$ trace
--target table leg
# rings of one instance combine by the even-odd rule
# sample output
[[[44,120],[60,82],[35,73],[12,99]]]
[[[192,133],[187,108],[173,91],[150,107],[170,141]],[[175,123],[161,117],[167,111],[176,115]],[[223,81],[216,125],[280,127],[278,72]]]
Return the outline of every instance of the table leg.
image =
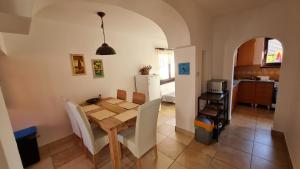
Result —
[[[111,130],[108,133],[109,141],[110,153],[113,169],[121,169],[121,159],[120,155],[121,151],[120,150],[120,146],[117,139],[117,130],[116,128]]]

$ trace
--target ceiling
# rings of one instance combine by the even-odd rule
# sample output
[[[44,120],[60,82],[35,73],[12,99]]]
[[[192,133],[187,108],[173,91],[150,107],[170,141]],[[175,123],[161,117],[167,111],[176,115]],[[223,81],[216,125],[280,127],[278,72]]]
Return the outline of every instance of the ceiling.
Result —
[[[236,12],[240,12],[241,11],[253,8],[258,7],[267,3],[276,1],[278,0],[194,0],[196,1],[200,4],[199,5],[213,16],[220,16]]]
[[[84,26],[90,27],[99,28],[99,33],[101,30],[100,26],[101,20],[97,13],[98,11],[102,11],[106,13],[104,18],[105,30],[106,32],[125,33],[134,34],[138,36],[142,35],[146,37],[157,38],[166,40],[166,38],[164,33],[158,25],[149,19],[143,16],[136,13],[123,8],[111,5],[104,4],[97,2],[75,1],[71,3],[67,2],[58,3],[45,8],[35,15],[35,17],[62,22]]]

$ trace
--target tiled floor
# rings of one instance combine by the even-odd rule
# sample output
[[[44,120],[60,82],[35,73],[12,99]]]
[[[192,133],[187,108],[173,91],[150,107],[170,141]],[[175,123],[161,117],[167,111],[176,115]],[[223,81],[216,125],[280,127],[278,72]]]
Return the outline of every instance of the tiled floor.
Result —
[[[175,131],[175,114],[174,105],[167,104],[163,104],[162,109],[159,115],[157,135],[158,151],[158,157],[156,160],[153,151],[148,152],[142,159],[142,168],[147,169],[238,169],[288,169],[292,168],[284,140],[281,136],[271,134],[272,121],[273,117],[273,112],[258,108],[254,109],[244,106],[238,106],[232,115],[231,124],[223,131],[220,137],[219,143],[215,143],[208,146],[197,142],[192,137]],[[37,164],[29,168],[32,169],[51,169],[55,168],[62,169],[88,169],[92,168],[92,163],[84,154],[77,139],[73,137],[69,137],[41,149],[41,161]],[[111,166],[108,146],[99,153],[97,161],[99,169],[110,169]],[[135,157],[126,149],[123,150],[124,155],[122,161],[122,168],[135,168]]]

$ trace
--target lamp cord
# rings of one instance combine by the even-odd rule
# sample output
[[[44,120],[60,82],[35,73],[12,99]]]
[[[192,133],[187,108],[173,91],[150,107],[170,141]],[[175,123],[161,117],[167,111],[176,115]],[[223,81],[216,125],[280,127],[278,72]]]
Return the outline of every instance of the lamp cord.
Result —
[[[103,18],[101,16],[101,26],[103,34],[104,42],[105,44],[105,32],[104,27]]]

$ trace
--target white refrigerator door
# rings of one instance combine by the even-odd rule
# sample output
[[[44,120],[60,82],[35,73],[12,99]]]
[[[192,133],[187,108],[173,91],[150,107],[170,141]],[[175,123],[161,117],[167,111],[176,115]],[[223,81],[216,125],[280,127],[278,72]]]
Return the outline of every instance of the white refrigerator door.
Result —
[[[146,98],[146,100],[148,100],[147,98],[149,98],[148,91],[148,75],[138,75],[135,77],[136,85],[136,92],[137,92],[145,94]]]
[[[160,77],[157,75],[153,75],[149,76],[148,80],[149,96],[148,101],[154,100],[155,99],[160,98]]]

